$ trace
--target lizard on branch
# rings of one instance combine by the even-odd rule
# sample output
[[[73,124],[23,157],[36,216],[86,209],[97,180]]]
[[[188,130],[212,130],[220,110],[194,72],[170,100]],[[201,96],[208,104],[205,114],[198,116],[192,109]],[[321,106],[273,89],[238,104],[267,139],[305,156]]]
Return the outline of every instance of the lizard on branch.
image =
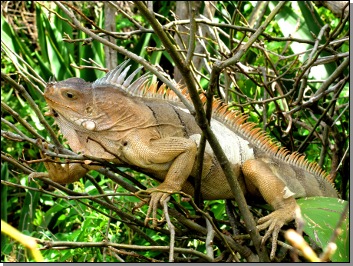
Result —
[[[193,178],[198,174],[196,159],[202,131],[193,117],[174,93],[163,86],[157,88],[157,83],[148,84],[148,76],[144,75],[132,82],[141,67],[128,76],[129,67],[125,61],[105,76],[92,83],[87,82],[79,78],[71,78],[58,82],[49,82],[44,93],[50,112],[73,151],[107,160],[118,165],[128,165],[139,168],[141,172],[154,176],[160,183],[157,187],[148,189],[151,196],[146,221],[152,216],[153,225],[156,225],[156,213],[158,206],[163,204],[172,192],[181,191],[194,196]],[[229,110],[227,105],[215,99],[211,127],[231,163],[246,198],[262,198],[274,208],[274,212],[258,220],[258,230],[268,229],[263,238],[263,243],[272,235],[272,245],[271,258],[275,253],[278,234],[281,227],[286,223],[295,219],[295,213],[298,207],[294,198],[316,196],[338,197],[338,194],[326,173],[315,163],[309,162],[300,154],[290,152],[276,143],[264,132],[253,123],[246,122],[246,116],[236,111]],[[233,198],[228,182],[210,146],[207,143],[202,167],[201,194],[203,200],[228,199]],[[97,169],[98,166],[75,164],[63,167],[59,164],[46,162],[45,165],[51,179],[59,183],[71,183],[81,178],[91,169]]]

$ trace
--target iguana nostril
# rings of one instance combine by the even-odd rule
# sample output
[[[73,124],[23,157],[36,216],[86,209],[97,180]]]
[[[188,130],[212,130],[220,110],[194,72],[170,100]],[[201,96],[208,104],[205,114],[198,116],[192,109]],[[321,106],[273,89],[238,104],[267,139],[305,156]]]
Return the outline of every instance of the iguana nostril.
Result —
[[[89,107],[86,107],[85,112],[86,110],[86,114],[91,115],[93,111],[93,108],[91,106],[87,106]]]

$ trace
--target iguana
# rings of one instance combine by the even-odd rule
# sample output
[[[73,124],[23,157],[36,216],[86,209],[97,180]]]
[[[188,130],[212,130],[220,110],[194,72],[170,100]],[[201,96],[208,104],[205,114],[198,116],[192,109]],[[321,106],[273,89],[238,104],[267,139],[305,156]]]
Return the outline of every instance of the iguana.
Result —
[[[128,76],[129,67],[127,60],[105,76],[91,83],[75,77],[58,82],[48,82],[44,95],[51,113],[73,151],[107,160],[119,165],[130,165],[138,168],[141,172],[152,175],[161,183],[156,188],[147,189],[151,195],[146,221],[152,216],[155,225],[157,206],[167,200],[171,192],[182,191],[193,196],[194,192],[193,179],[197,174],[196,160],[200,138],[202,132],[193,117],[177,97],[163,86],[158,88],[156,83],[148,85],[148,76],[144,75],[132,82],[141,67]],[[310,163],[300,154],[290,152],[276,143],[264,132],[253,123],[246,122],[246,116],[238,112],[229,110],[227,106],[216,100],[210,125],[230,161],[247,198],[262,198],[275,209],[272,213],[258,220],[258,230],[269,228],[261,241],[265,242],[272,234],[272,245],[271,258],[275,254],[277,238],[280,228],[286,223],[294,219],[297,206],[294,198],[316,196],[339,197],[328,175],[315,163]],[[232,199],[232,193],[222,169],[209,145],[207,143],[204,156],[201,184],[201,194],[203,200]],[[59,183],[71,183],[79,179],[96,166],[72,164],[68,167],[63,167],[59,164],[46,162],[45,165],[51,179]]]

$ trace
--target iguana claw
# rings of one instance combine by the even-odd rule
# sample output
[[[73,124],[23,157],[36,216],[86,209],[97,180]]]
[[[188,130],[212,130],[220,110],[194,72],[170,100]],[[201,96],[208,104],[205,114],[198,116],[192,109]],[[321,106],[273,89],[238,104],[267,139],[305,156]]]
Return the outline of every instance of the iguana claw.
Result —
[[[97,169],[101,166],[95,166],[85,165],[83,166],[79,163],[65,163],[63,166],[59,158],[51,159],[51,157],[45,154],[45,151],[48,150],[48,144],[39,139],[37,142],[39,149],[40,154],[43,159],[43,163],[48,173],[33,174],[29,177],[34,178],[41,176],[49,178],[53,181],[62,184],[67,184],[72,183],[78,180],[82,177],[91,169]]]
[[[30,178],[45,177],[49,178],[58,183],[65,183],[66,179],[69,174],[69,165],[67,164],[66,163],[63,167],[60,163],[60,161],[57,157],[53,160],[51,160],[51,157],[45,154],[45,152],[48,148],[48,143],[44,142],[40,139],[37,139],[37,144],[40,149],[39,150],[40,155],[43,160],[43,163],[48,172],[49,173],[33,173],[29,176]]]
[[[262,239],[262,243],[260,244],[264,245],[265,243],[270,237],[272,234],[272,245],[271,249],[270,258],[272,261],[275,256],[276,251],[277,247],[277,241],[280,230],[284,224],[290,221],[292,221],[295,215],[295,211],[290,211],[287,209],[279,209],[266,216],[259,219],[257,229],[260,231],[265,229],[268,228],[267,232],[265,234]]]
[[[143,191],[151,195],[151,197],[149,200],[149,207],[146,216],[145,220],[145,224],[148,224],[149,221],[152,220],[152,227],[156,227],[158,222],[157,215],[157,211],[159,206],[162,206],[169,201],[171,192],[167,192],[163,190],[156,188],[153,188]]]

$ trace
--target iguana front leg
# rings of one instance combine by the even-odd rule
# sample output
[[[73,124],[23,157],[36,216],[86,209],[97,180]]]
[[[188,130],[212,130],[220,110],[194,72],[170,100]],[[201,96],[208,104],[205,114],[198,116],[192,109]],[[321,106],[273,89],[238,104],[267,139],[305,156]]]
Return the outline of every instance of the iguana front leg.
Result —
[[[132,135],[123,143],[122,154],[129,163],[156,173],[160,171],[168,171],[163,182],[155,188],[149,189],[147,190],[151,195],[148,212],[147,213],[145,222],[147,223],[152,213],[153,225],[154,227],[157,223],[156,215],[158,207],[158,204],[163,204],[168,198],[171,193],[177,191],[181,191],[183,185],[186,181],[192,170],[194,164],[197,151],[196,143],[193,140],[179,137],[168,137],[146,141],[142,141],[147,138],[137,133]]]
[[[44,163],[44,164],[48,172],[48,175],[50,179],[58,183],[63,184],[69,184],[74,182],[78,180],[86,174],[89,170],[89,169],[82,167],[82,165],[78,163],[74,163],[62,165],[61,163],[45,162]]]
[[[242,166],[242,171],[247,185],[253,186],[258,189],[265,201],[271,205],[275,210],[274,212],[258,220],[258,227],[259,231],[269,228],[262,240],[262,244],[272,235],[272,247],[270,257],[272,259],[274,258],[277,246],[277,240],[280,229],[286,223],[292,221],[295,217],[296,210],[299,208],[293,196],[294,195],[289,189],[284,182],[275,175],[267,164],[260,159],[252,159],[246,161]]]
[[[70,163],[62,164],[57,157],[54,162],[44,161],[44,165],[48,172],[45,176],[43,173],[32,173],[29,177],[34,178],[41,176],[44,176],[49,178],[55,182],[62,184],[69,184],[74,182],[78,180],[82,177],[89,171],[94,169],[101,168],[96,166],[87,166],[89,165],[83,167],[80,163]],[[42,151],[48,148],[46,143],[41,142],[37,144],[42,148],[39,151],[42,158],[45,159],[51,158]]]

